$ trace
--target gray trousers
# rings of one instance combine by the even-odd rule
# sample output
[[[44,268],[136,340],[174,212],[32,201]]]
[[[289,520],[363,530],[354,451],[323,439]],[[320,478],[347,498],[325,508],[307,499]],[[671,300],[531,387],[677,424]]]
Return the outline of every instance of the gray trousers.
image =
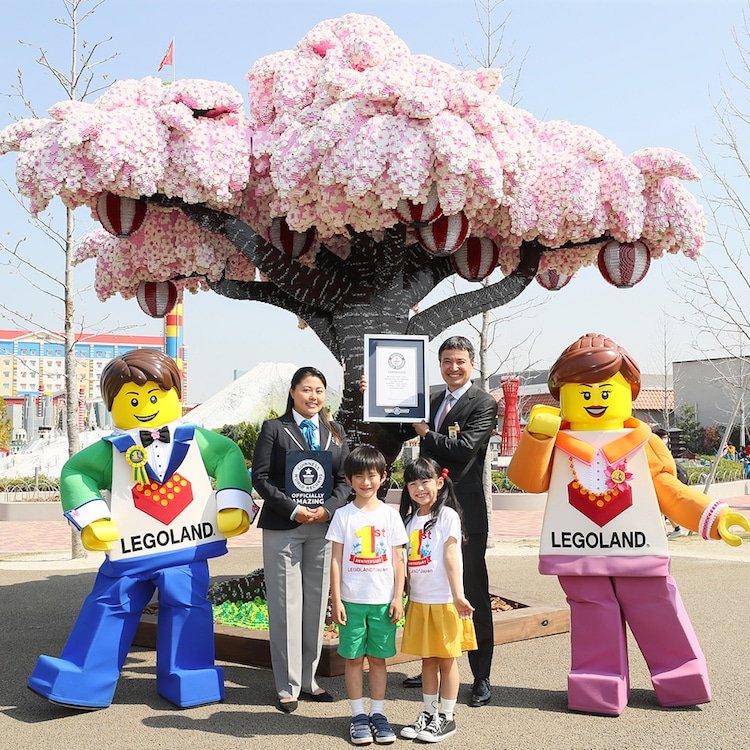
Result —
[[[329,524],[321,523],[300,526],[291,530],[263,530],[263,555],[269,616],[270,651],[276,691],[282,697],[292,696],[296,699],[301,691],[314,692],[319,689],[315,677],[323,644],[322,629],[328,601],[331,545],[325,538]]]

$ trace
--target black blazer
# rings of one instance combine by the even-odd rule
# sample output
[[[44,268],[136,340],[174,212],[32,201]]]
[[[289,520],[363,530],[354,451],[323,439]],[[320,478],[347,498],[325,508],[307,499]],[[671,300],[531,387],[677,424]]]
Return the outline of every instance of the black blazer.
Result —
[[[489,440],[497,425],[497,403],[493,397],[481,388],[473,385],[457,401],[444,421],[440,431],[435,431],[435,416],[445,396],[444,391],[435,396],[430,403],[430,430],[421,441],[420,450],[421,455],[436,460],[443,469],[448,467],[449,475],[455,484],[456,494],[463,511],[463,526],[466,534],[488,533],[488,528],[483,479],[483,468]],[[448,427],[457,423],[459,428],[458,439],[448,438]],[[464,469],[473,457],[474,461],[464,474]]]
[[[278,530],[292,529],[301,525],[289,518],[297,505],[285,493],[286,452],[290,450],[299,450],[299,445],[306,447],[307,443],[292,414],[288,413],[276,419],[267,420],[263,423],[253,456],[252,473],[252,485],[264,501],[257,527]],[[332,517],[335,510],[347,502],[351,489],[346,480],[343,469],[344,461],[349,450],[345,439],[340,446],[332,439],[328,448],[332,453],[333,477],[333,494],[324,503],[324,507]],[[321,449],[326,447],[330,433],[319,419]],[[334,423],[339,434],[345,435],[341,425]],[[285,430],[289,430],[299,443],[298,446]]]

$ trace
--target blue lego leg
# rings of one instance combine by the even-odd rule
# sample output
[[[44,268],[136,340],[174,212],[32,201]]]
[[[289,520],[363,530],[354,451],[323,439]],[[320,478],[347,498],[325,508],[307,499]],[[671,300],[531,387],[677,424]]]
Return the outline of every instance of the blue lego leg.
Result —
[[[29,689],[56,703],[84,709],[106,708],[111,704],[119,675],[136,631],[141,613],[154,592],[154,583],[129,576],[111,578],[99,572],[92,590],[84,602],[60,658],[40,656],[28,682]]]
[[[214,664],[214,638],[212,609],[207,597],[209,577],[207,561],[199,561],[187,565],[171,567],[160,572],[154,580],[159,590],[159,612],[157,630],[157,688],[160,695],[179,707],[197,706],[222,700],[224,696],[224,681],[223,670]]]

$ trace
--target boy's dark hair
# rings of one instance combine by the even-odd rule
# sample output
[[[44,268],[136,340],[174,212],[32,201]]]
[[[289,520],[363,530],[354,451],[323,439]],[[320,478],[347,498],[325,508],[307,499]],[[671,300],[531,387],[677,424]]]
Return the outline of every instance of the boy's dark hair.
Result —
[[[438,355],[440,361],[443,352],[447,350],[454,350],[467,351],[469,358],[473,363],[475,354],[472,343],[466,337],[460,336],[451,336],[443,342],[439,348]]]
[[[345,475],[349,480],[356,474],[360,474],[367,471],[376,470],[381,477],[386,472],[386,461],[382,453],[370,444],[362,444],[353,449],[347,456],[344,462],[344,471]]]
[[[417,511],[419,507],[411,498],[408,489],[408,483],[415,481],[441,477],[442,470],[439,464],[431,458],[419,457],[413,462],[406,465],[404,471],[404,485],[401,498],[399,512],[406,526]],[[424,526],[424,530],[429,530],[436,522],[442,507],[448,507],[457,512],[462,522],[462,540],[466,540],[463,533],[463,516],[461,507],[458,502],[453,483],[449,476],[445,476],[443,487],[438,490],[437,498],[431,510],[431,517]]]
[[[181,398],[181,375],[176,363],[172,358],[159,350],[153,349],[135,349],[115,358],[108,363],[103,370],[100,377],[100,391],[108,409],[111,410],[114,399],[125,384],[134,383],[140,386],[149,381],[154,382],[164,391],[175,389]]]

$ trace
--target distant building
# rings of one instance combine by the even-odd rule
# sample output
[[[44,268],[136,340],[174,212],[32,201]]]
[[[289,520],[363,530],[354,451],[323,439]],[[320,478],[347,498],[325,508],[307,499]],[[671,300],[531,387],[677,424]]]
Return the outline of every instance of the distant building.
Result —
[[[727,425],[742,393],[745,397],[744,401],[746,410],[750,405],[750,363],[745,359],[734,357],[687,361],[678,361],[673,363],[673,372],[675,387],[675,398],[678,410],[687,404],[695,408],[697,421],[705,427],[716,425]],[[734,423],[739,423],[743,417],[742,410],[738,410]]]
[[[0,397],[5,399],[14,429],[25,431],[29,441],[43,431],[62,430],[65,389],[64,362],[64,335],[42,331],[0,330]],[[79,391],[79,409],[81,426],[96,423],[101,425],[106,410],[101,407],[101,395],[99,389],[99,379],[104,366],[115,357],[135,348],[152,348],[164,351],[164,337],[83,333],[76,334],[75,352]]]

